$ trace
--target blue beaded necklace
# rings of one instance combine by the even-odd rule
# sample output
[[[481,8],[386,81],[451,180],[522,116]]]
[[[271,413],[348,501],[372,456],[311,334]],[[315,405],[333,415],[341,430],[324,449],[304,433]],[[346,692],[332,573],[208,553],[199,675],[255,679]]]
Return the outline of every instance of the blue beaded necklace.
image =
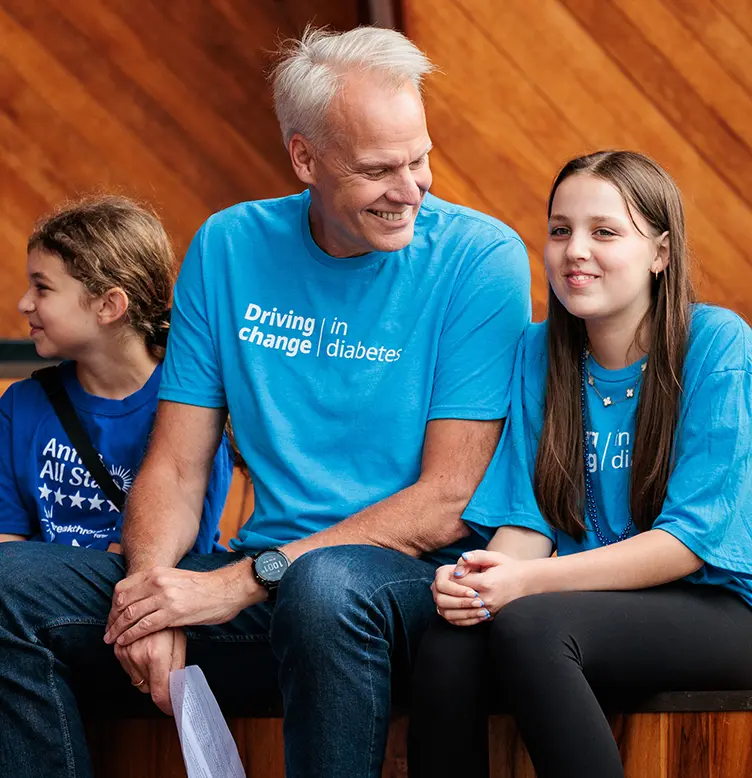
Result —
[[[581,353],[580,367],[581,389],[581,398],[583,445],[584,472],[586,512],[598,540],[603,547],[626,539],[631,531],[634,522],[631,516],[628,523],[615,540],[606,537],[600,527],[597,517],[597,511],[593,485],[589,470],[588,457],[590,444],[587,432],[590,425],[589,419],[586,388],[587,384],[586,379],[587,367],[586,362],[589,352],[585,346]]]

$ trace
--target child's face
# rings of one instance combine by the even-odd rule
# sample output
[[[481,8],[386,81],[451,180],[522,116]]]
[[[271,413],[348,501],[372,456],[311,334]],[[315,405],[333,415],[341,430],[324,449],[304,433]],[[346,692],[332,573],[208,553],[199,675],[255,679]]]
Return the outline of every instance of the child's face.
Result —
[[[632,209],[631,215],[620,192],[607,181],[585,174],[576,174],[563,181],[555,193],[549,225],[549,234],[544,253],[548,278],[557,297],[570,313],[586,320],[622,319],[638,320],[650,307],[652,272],[664,270],[668,252],[666,236],[653,237],[650,225],[641,214]]]
[[[29,288],[18,303],[19,311],[27,317],[31,328],[30,335],[40,356],[50,358],[54,357],[76,359],[92,346],[100,332],[96,315],[90,305],[90,298],[83,284],[69,275],[62,260],[55,255],[34,248],[29,254],[27,260],[27,276],[29,280]]]

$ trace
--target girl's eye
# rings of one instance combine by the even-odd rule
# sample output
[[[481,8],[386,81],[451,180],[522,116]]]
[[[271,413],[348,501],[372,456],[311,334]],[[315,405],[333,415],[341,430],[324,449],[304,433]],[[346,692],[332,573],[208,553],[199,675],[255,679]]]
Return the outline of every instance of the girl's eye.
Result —
[[[549,230],[550,236],[555,237],[560,237],[565,236],[569,234],[568,228],[564,227],[554,227]]]
[[[613,237],[617,234],[606,228],[599,228],[595,233],[600,237]]]
[[[44,285],[40,284],[36,284],[35,287],[38,292],[42,292],[47,291],[50,289]]]

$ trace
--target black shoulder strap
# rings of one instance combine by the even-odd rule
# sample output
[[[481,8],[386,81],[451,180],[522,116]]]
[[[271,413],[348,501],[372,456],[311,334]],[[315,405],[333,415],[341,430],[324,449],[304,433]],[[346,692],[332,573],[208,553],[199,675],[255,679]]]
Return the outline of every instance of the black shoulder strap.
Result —
[[[122,514],[126,494],[115,482],[100,458],[80,420],[65,388],[58,367],[54,366],[40,369],[32,373],[32,378],[41,384],[66,434],[86,468],[107,497]]]

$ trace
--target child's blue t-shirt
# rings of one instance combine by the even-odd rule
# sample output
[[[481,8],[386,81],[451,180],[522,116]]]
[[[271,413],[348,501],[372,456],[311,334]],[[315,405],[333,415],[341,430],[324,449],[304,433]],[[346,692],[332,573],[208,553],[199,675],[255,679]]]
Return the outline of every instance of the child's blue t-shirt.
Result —
[[[290,197],[240,204],[210,217],[193,240],[176,284],[170,334],[160,398],[204,407],[229,407],[237,445],[253,476],[255,511],[231,546],[239,550],[257,550],[280,545],[317,532],[417,482],[427,421],[437,419],[491,420],[506,417],[516,344],[530,317],[530,274],[526,251],[516,232],[495,219],[427,195],[417,216],[413,241],[400,251],[337,259],[321,250],[311,236],[308,215],[311,197],[308,192]]]
[[[694,583],[715,584],[734,590],[752,605],[752,330],[739,316],[725,309],[706,305],[694,305],[671,473],[663,509],[652,527],[672,534],[706,563],[686,579]],[[533,529],[551,538],[561,556],[601,545],[585,511],[586,534],[579,543],[565,533],[552,529],[540,514],[533,490],[535,460],[543,424],[547,350],[547,323],[530,325],[519,344],[512,390],[512,407],[502,439],[486,475],[463,517],[471,526],[490,535],[488,528],[516,525]],[[594,384],[586,386],[588,414],[588,469],[596,503],[596,518],[601,531],[613,542],[625,531],[630,520],[629,491],[642,360],[622,370],[608,371],[596,364],[591,358],[587,362]],[[630,388],[635,388],[634,398],[624,399]],[[633,527],[627,535],[637,534]]]
[[[110,542],[120,542],[123,517],[92,478],[73,448],[40,384],[34,378],[13,383],[0,398],[0,533],[17,534],[44,541],[105,550]],[[85,392],[76,378],[74,362],[64,362],[60,367],[64,384],[82,424],[113,479],[125,492],[129,491],[143,458],[156,413],[162,365],[158,365],[145,385],[135,393],[121,400],[98,397]],[[232,458],[226,438],[217,453],[205,501],[199,533],[193,551],[208,553],[218,547],[218,526],[232,475]]]

